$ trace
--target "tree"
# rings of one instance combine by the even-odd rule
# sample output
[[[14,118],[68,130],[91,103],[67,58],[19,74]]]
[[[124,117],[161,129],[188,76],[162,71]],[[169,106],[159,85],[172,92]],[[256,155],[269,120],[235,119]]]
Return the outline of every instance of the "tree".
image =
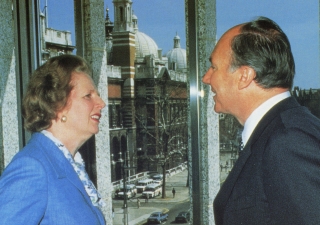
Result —
[[[162,168],[163,179],[162,194],[162,198],[166,197],[165,189],[166,181],[166,171],[176,157],[186,157],[187,145],[187,92],[186,83],[178,81],[172,81],[169,76],[162,76],[161,78],[157,78],[146,80],[142,82],[136,81],[136,85],[139,85],[140,90],[137,94],[136,107],[136,117],[138,129],[138,135],[140,135],[140,140],[138,144],[143,145],[142,148],[146,149],[146,155],[148,160],[158,165]]]

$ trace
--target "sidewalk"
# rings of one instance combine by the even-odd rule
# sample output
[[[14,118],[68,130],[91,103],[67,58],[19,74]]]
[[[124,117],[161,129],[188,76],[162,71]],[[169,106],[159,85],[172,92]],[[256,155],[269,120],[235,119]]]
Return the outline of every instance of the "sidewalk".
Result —
[[[132,225],[143,224],[147,219],[151,213],[164,210],[162,208],[146,207],[144,202],[142,202],[140,207],[139,209],[136,207],[129,207],[128,210],[128,219],[129,223],[127,224]],[[125,224],[123,222],[124,218],[123,209],[119,208],[117,209],[115,209],[115,216],[113,221],[113,225],[121,225]]]
[[[153,199],[149,199],[149,203],[145,203],[144,199],[141,199],[140,209],[137,206],[136,199],[132,199],[128,200],[128,217],[129,225],[137,225],[145,223],[150,214],[154,212],[161,211],[168,211],[168,208],[153,207],[153,202],[160,203],[168,203],[168,204],[177,202],[181,202],[187,200],[189,195],[189,189],[186,185],[187,174],[189,173],[185,170],[166,179],[166,197],[167,198],[163,199],[159,197]],[[122,225],[124,217],[123,210],[121,207],[115,207],[115,214],[113,222],[113,225]],[[172,191],[173,186],[176,190],[175,198],[172,197]]]

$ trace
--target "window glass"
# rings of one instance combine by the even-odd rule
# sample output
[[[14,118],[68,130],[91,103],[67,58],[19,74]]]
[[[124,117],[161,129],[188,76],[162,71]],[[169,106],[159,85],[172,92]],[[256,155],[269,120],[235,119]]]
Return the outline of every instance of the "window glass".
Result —
[[[258,2],[254,0],[241,1],[223,0],[216,0],[217,6],[217,34],[218,38],[228,29],[235,25],[252,19],[258,16],[263,16],[268,17],[278,23],[288,37],[291,44],[296,66],[296,76],[294,85],[307,89],[320,87],[319,70],[319,0],[308,0],[310,1],[298,0],[293,1],[287,0],[282,1],[270,0],[261,0]],[[307,75],[309,79],[305,79]]]
[[[110,127],[110,132],[116,132],[124,131],[137,125],[137,129],[134,135],[121,140],[115,135],[110,138],[110,147],[114,163],[111,167],[112,181],[119,181],[122,177],[120,152],[123,157],[123,142],[130,143],[124,147],[130,153],[124,161],[131,165],[137,165],[136,172],[141,173],[148,171],[162,173],[161,163],[169,154],[168,163],[162,167],[167,169],[168,185],[175,185],[170,180],[177,172],[185,171],[185,166],[181,166],[187,159],[187,130],[185,126],[181,127],[182,121],[187,115],[186,98],[188,91],[185,86],[177,85],[186,82],[186,61],[176,57],[177,53],[185,57],[186,41],[184,5],[184,0],[132,0],[132,30],[139,33],[135,38],[136,56],[134,65],[135,69],[135,80],[133,105],[128,108],[125,102],[117,94],[114,103],[109,105]],[[305,89],[316,88],[320,87],[319,70],[319,4],[317,0],[276,1],[264,0],[259,1],[253,0],[242,1],[222,0],[216,0],[217,24],[217,39],[221,36],[226,30],[235,25],[249,20],[257,16],[267,16],[274,20],[283,28],[291,43],[296,63],[296,79],[294,85]],[[53,56],[68,53],[75,53],[75,33],[73,0],[40,0],[40,6],[42,13],[42,53],[43,61]],[[237,149],[242,127],[233,117],[226,115],[220,115],[220,152],[221,182],[227,177],[237,158]],[[108,15],[111,22],[116,26],[114,3],[119,1],[105,0],[105,19]],[[163,81],[168,81],[167,85],[176,90],[182,89],[181,95],[173,96],[169,89],[162,89],[160,96],[155,96],[154,87],[161,87]],[[110,48],[108,54],[108,64],[125,70],[126,66],[111,56],[115,49]],[[123,6],[119,6],[119,23],[127,22],[125,15],[131,15]],[[124,93],[121,84],[114,82],[114,90]],[[178,213],[180,209],[176,209],[170,214],[171,220]],[[158,104],[168,104],[163,111],[159,111]],[[118,199],[114,199],[114,205],[118,207],[123,203]],[[164,126],[173,127],[167,132],[163,132]],[[177,193],[188,195],[188,191],[183,192],[177,188]],[[185,211],[188,209],[188,203],[180,207]],[[126,120],[130,115],[134,122]],[[178,118],[179,124],[171,119]],[[112,39],[117,41],[115,32]],[[182,184],[188,181],[178,180]],[[171,187],[167,194],[171,196]],[[61,45],[69,47],[61,49]],[[124,77],[118,79],[125,81]],[[161,115],[166,120],[161,120]],[[134,174],[132,169],[129,174]],[[131,145],[132,140],[136,143]],[[164,146],[165,142],[170,145]],[[136,145],[136,149],[131,148]]]
[[[75,53],[75,37],[74,14],[74,8],[72,0],[40,0],[40,6],[41,12],[40,17],[41,39],[42,63],[46,61],[49,57],[57,56],[63,54],[71,54]]]
[[[270,18],[279,24],[288,37],[291,44],[293,54],[295,59],[296,71],[294,85],[300,88],[295,90],[307,89],[320,89],[319,68],[319,1],[315,0],[306,1],[302,0],[293,1],[285,0],[280,2],[275,0],[262,0],[258,2],[254,0],[243,1],[221,0],[216,0],[217,20],[217,38],[219,39],[224,32],[235,25],[249,21],[258,16],[264,16]],[[220,115],[220,155],[221,181],[224,181],[232,168],[238,156],[237,152],[239,146],[239,142],[242,130],[242,126],[236,121],[234,117],[227,115]],[[310,106],[309,109],[316,115],[320,115],[320,110],[318,104],[315,106],[306,102],[301,102],[303,105]],[[313,98],[313,96],[308,97]]]
[[[183,171],[184,175],[178,192],[182,193],[183,188],[185,199],[189,198],[186,184],[187,175],[185,163],[187,158],[187,131],[186,127],[187,97],[186,47],[184,5],[184,0],[164,0],[146,1],[136,0],[132,1],[132,6],[124,3],[125,1],[117,1],[105,0],[105,19],[109,19],[114,29],[109,37],[107,31],[108,73],[109,114],[110,150],[111,154],[110,161],[112,181],[115,187],[119,187],[124,174],[130,182],[135,182],[135,173],[139,174],[139,178],[148,177],[150,171],[159,174],[167,174],[167,185],[171,185],[170,178]],[[43,61],[55,55],[75,53],[75,36],[73,0],[40,0],[42,14],[43,50]],[[135,35],[135,57],[132,61],[130,53],[132,44],[128,44],[131,37],[126,35],[127,30]],[[123,199],[118,199],[115,193],[113,206],[119,210],[123,204]],[[133,80],[127,77],[126,72],[127,68],[133,66],[135,75]],[[129,167],[135,165],[137,168],[123,173],[124,164]],[[121,52],[121,57],[114,56],[117,52]],[[166,195],[172,196],[171,188]],[[185,211],[190,207],[185,203]],[[60,47],[69,45],[69,49]],[[125,64],[134,61],[133,65]],[[134,92],[134,97],[128,94]],[[141,197],[140,192],[136,197]],[[125,31],[118,34],[117,31]],[[118,66],[122,70],[116,70]],[[162,196],[156,196],[159,200]],[[120,76],[115,75],[118,71]]]
[[[187,157],[187,142],[188,138],[187,129],[187,80],[185,18],[184,0],[155,0],[149,1],[133,0],[131,5],[133,22],[131,27],[135,33],[135,78],[134,83],[135,97],[134,101],[135,109],[136,133],[136,145],[142,153],[136,156],[137,165],[137,176],[153,177],[151,175],[162,174],[165,169],[166,188],[166,196],[172,197],[172,185],[180,185],[176,192],[181,194],[181,198],[188,200],[187,173],[186,165]],[[114,25],[112,36],[113,44],[117,43],[117,37],[122,32],[116,33],[126,29],[131,30],[122,21],[127,21],[126,6],[119,3],[113,5],[111,1],[104,1],[108,9],[107,14]],[[136,207],[136,198],[142,198],[141,205],[148,204],[152,207],[159,207],[158,199],[162,199],[162,193],[156,196],[149,202],[138,192],[132,203],[128,202],[129,210],[129,219],[136,216],[130,215],[130,207]],[[169,215],[168,221],[174,221],[176,215],[181,211],[189,211],[189,201],[183,202],[174,202],[167,207],[173,208]],[[119,57],[113,56],[111,62],[107,60],[109,65],[120,66],[119,58],[126,62],[131,60],[122,55]],[[122,199],[114,198],[113,204],[118,207],[124,204]],[[111,52],[120,51],[126,52],[126,48],[114,47]],[[122,34],[119,45],[125,43],[125,38]],[[123,109],[128,109],[125,102],[122,103]],[[149,170],[150,176],[144,173]],[[122,64],[123,70],[126,65]],[[128,114],[122,117],[127,118]]]

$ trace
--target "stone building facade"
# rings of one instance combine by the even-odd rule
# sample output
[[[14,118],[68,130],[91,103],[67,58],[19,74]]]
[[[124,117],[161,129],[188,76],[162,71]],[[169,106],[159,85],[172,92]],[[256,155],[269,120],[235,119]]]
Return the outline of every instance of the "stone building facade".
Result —
[[[188,125],[189,134],[188,141],[189,174],[190,184],[191,211],[195,212],[193,216],[198,224],[215,224],[212,220],[213,213],[212,204],[213,199],[219,188],[219,179],[218,122],[217,115],[212,114],[212,96],[209,90],[200,83],[201,77],[209,66],[207,58],[214,45],[216,33],[215,22],[215,1],[209,0],[201,0],[197,1],[185,0],[187,38],[188,70],[189,75],[187,84],[190,88],[188,103],[189,120]],[[1,74],[0,81],[0,169],[1,172],[11,160],[14,154],[20,150],[30,138],[30,134],[23,129],[23,122],[20,111],[21,100],[27,84],[29,76],[42,62],[39,14],[39,2],[31,0],[21,1],[3,0],[0,5],[1,31],[0,46],[1,50],[0,65]],[[104,0],[84,0],[82,1],[74,1],[74,13],[76,32],[76,54],[83,57],[90,63],[93,73],[93,79],[97,86],[102,98],[107,102],[109,98],[107,88],[109,79],[107,75],[108,67],[107,62],[113,58],[108,56],[106,50],[108,46],[104,38],[104,30],[100,28],[104,26]],[[112,224],[111,195],[112,191],[111,178],[111,161],[109,126],[109,106],[103,110],[104,117],[100,119],[100,132],[87,143],[84,150],[85,154],[94,152],[90,167],[95,174],[97,187],[107,204],[104,210],[106,224]],[[126,68],[129,77],[133,68]],[[199,93],[203,91],[205,93],[204,97],[200,97]],[[129,93],[132,93],[132,89],[128,89]],[[196,106],[196,102],[201,103]]]
[[[109,125],[111,160],[111,181],[121,180],[123,175],[122,164],[124,159],[128,166],[137,169],[130,169],[127,175],[132,175],[138,172],[147,171],[160,171],[158,160],[154,159],[158,157],[164,147],[161,143],[159,133],[162,130],[159,121],[146,128],[137,127],[136,120],[141,117],[149,117],[149,120],[157,121],[159,113],[155,113],[160,110],[158,102],[154,101],[156,92],[160,95],[169,95],[168,108],[175,108],[181,116],[168,124],[171,129],[170,138],[179,137],[179,144],[169,144],[170,150],[180,153],[168,158],[166,165],[167,169],[177,166],[186,160],[187,146],[187,116],[186,111],[187,107],[186,64],[186,51],[180,47],[180,39],[177,34],[174,38],[174,48],[168,52],[166,56],[162,56],[157,44],[147,35],[138,31],[138,17],[131,13],[123,14],[122,9],[129,13],[131,9],[130,1],[115,1],[115,23],[111,22],[107,9],[105,24],[106,44],[106,50],[109,57],[107,68],[108,85],[107,89],[108,94]],[[63,54],[73,54],[74,47],[71,41],[71,33],[67,31],[62,31],[47,27],[48,22],[46,14],[40,13],[41,23],[42,63],[51,57]],[[86,154],[85,149],[80,149],[81,154],[86,155],[87,169],[92,179],[96,181],[96,176],[89,165],[93,162],[94,154]],[[145,112],[137,114],[136,109],[146,108]],[[124,26],[120,21],[126,21]],[[164,84],[170,86],[165,88]],[[172,109],[170,115],[174,114]],[[183,116],[184,121],[180,121]],[[127,159],[122,158],[126,155]],[[148,101],[145,101],[147,95]],[[145,128],[148,132],[144,132]]]
[[[292,91],[291,92],[292,96],[294,96],[300,104],[307,107],[311,112],[313,114],[317,117],[320,118],[320,89],[302,89],[298,87],[294,87]]]
[[[113,1],[114,7],[114,23],[110,20],[107,9],[105,24],[107,51],[109,57],[108,64],[121,68],[121,76],[116,78],[108,76],[109,100],[110,134],[110,149],[112,156],[112,179],[117,180],[121,179],[121,159],[125,154],[128,159],[125,159],[128,166],[137,168],[129,170],[129,174],[145,171],[155,171],[162,172],[159,167],[159,157],[165,147],[162,143],[161,138],[161,132],[163,133],[163,124],[159,123],[160,116],[166,110],[159,107],[159,102],[155,99],[165,95],[169,96],[168,101],[168,108],[172,108],[179,104],[179,110],[184,111],[184,126],[186,126],[187,93],[186,76],[187,78],[186,51],[180,48],[180,39],[177,34],[174,38],[174,48],[164,56],[153,39],[138,29],[138,17],[133,14],[132,5],[132,1],[128,0],[118,0]],[[187,147],[187,130],[179,132],[180,139],[179,144],[184,139],[184,144],[176,145],[170,144],[169,151],[177,151],[184,153],[180,156],[173,156],[167,159],[166,170],[175,166],[181,163],[186,159]],[[172,96],[172,92],[177,87],[183,94]],[[168,125],[172,127],[177,127],[178,122],[173,121]],[[149,121],[144,125],[143,121]]]
[[[48,21],[47,11],[45,11],[45,13],[40,12],[40,21],[41,41],[42,63],[43,63],[50,58],[56,56],[63,54],[72,54],[75,47],[72,43],[71,38],[71,32],[69,31],[55,30],[57,29],[50,28],[47,26],[48,22],[47,19]]]

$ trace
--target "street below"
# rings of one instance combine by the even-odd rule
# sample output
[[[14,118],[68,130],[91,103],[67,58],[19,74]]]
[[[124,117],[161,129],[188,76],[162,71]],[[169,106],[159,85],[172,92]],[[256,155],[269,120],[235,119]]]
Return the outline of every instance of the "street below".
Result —
[[[139,194],[135,197],[130,199],[127,201],[128,207],[128,225],[145,225],[150,214],[154,212],[164,212],[168,213],[168,220],[163,222],[162,224],[175,224],[174,220],[178,213],[184,211],[188,211],[190,206],[189,195],[189,189],[186,185],[187,181],[187,177],[188,173],[186,168],[185,170],[172,176],[167,178],[166,183],[166,197],[167,198],[163,199],[159,196],[150,199],[146,203],[144,198],[141,198],[141,194]],[[115,210],[115,214],[113,222],[114,225],[119,225],[124,224],[124,212],[122,208],[123,206],[123,200],[119,199],[115,199],[113,202],[113,206]],[[172,188],[175,188],[176,192],[175,196],[173,199]],[[137,198],[141,199],[140,200],[140,208],[137,207]]]

